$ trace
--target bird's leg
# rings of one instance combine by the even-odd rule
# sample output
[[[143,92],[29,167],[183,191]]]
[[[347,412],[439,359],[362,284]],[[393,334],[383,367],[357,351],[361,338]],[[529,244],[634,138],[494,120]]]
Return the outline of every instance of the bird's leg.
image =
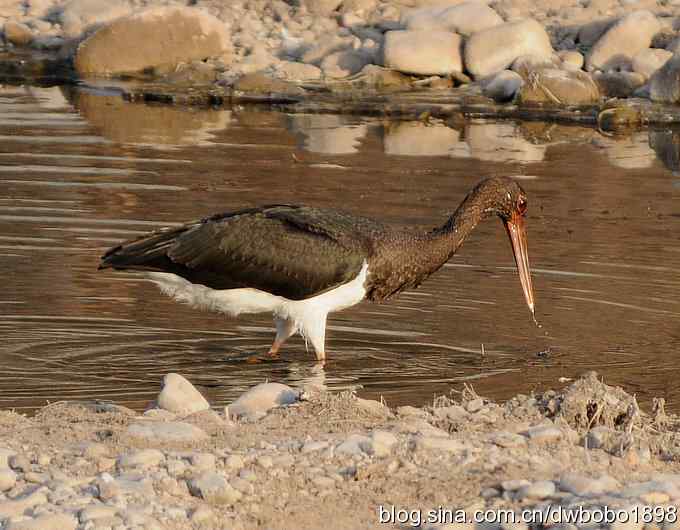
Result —
[[[315,314],[313,318],[303,323],[303,334],[306,340],[312,343],[313,348],[314,348],[317,360],[322,362],[326,359],[325,350],[325,337],[327,314]]]
[[[294,334],[296,330],[294,322],[286,319],[275,317],[275,323],[277,331],[275,339],[268,353],[269,356],[276,357],[280,348],[288,338]]]

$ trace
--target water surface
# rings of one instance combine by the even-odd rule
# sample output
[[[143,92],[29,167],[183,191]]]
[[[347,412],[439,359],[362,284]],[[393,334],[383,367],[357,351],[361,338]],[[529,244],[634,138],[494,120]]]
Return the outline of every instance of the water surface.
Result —
[[[296,385],[314,383],[334,389],[355,387],[363,397],[384,397],[389,404],[424,404],[467,381],[481,394],[502,400],[516,393],[561,386],[560,381],[593,369],[645,400],[663,395],[673,410],[680,411],[680,295],[680,134],[672,130],[645,131],[612,138],[591,129],[536,123],[471,121],[397,122],[373,118],[320,115],[292,115],[249,108],[186,109],[127,102],[106,92],[11,87],[0,90],[0,262],[5,275],[0,298],[0,407],[27,411],[53,400],[103,399],[141,409],[157,394],[160,376],[173,370],[191,378],[215,405],[224,404],[253,384],[269,379]],[[421,287],[381,305],[363,304],[330,317],[327,347],[330,362],[320,368],[299,337],[288,341],[281,362],[254,365],[242,361],[245,353],[266,351],[273,337],[271,320],[263,315],[233,320],[177,305],[136,275],[97,271],[98,258],[107,247],[149,230],[232,209],[265,203],[287,202],[339,208],[415,228],[440,225],[479,178],[495,175],[516,175],[529,194],[529,247],[541,329],[534,326],[526,307],[502,224],[494,219],[480,225],[456,256]]]

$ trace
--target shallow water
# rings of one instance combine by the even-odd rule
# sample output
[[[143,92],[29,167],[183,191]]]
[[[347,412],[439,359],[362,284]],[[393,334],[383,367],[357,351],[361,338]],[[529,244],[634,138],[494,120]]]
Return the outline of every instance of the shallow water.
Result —
[[[561,386],[560,381],[593,369],[647,401],[653,396],[664,396],[673,410],[680,411],[680,295],[680,134],[671,130],[645,131],[619,137],[604,136],[591,129],[536,123],[464,121],[453,123],[392,122],[380,119],[323,115],[291,115],[248,108],[226,110],[188,109],[127,103],[114,95],[73,90],[9,87],[0,90],[0,262],[5,273],[0,299],[0,407],[29,410],[53,400],[108,399],[140,410],[157,393],[159,378],[171,370],[187,375],[215,405],[227,403],[250,385],[269,379],[293,384],[316,383],[335,389],[356,387],[363,397],[384,397],[389,404],[422,404],[468,381],[482,395],[502,399],[517,393]],[[281,362],[250,364],[243,361],[245,353],[266,351],[273,336],[269,317],[247,317],[236,321],[181,306],[163,297],[154,287],[135,275],[96,270],[99,256],[108,246],[151,229],[259,203],[289,202],[341,208],[398,224],[431,227],[442,222],[480,177],[510,174],[520,178],[529,196],[529,248],[541,329],[534,326],[526,307],[502,225],[494,219],[480,225],[456,256],[420,288],[380,305],[366,303],[330,317],[328,337],[329,364],[319,367],[299,337],[287,343]]]

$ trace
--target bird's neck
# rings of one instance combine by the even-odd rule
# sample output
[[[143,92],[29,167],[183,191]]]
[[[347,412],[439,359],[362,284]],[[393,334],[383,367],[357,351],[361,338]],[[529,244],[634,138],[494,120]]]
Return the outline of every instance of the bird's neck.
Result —
[[[482,219],[489,215],[491,211],[488,199],[484,194],[472,192],[444,224],[428,233],[423,240],[423,244],[429,247],[429,254],[437,256],[440,266],[450,259],[460,247],[467,237]]]

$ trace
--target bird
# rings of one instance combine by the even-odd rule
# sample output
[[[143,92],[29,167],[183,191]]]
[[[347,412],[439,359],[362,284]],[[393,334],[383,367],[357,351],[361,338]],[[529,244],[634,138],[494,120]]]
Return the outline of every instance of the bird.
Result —
[[[284,342],[297,332],[313,347],[317,361],[326,362],[325,334],[328,315],[364,301],[384,302],[406,289],[416,288],[450,259],[481,220],[497,215],[505,226],[511,245],[525,300],[535,322],[534,296],[528,256],[526,231],[527,195],[514,179],[498,176],[482,180],[467,195],[445,223],[429,231],[415,231],[386,225],[378,221],[332,209],[286,204],[274,204],[217,214],[179,226],[155,231],[112,247],[101,258],[99,269],[141,271],[166,294],[193,307],[215,311],[234,317],[243,314],[272,313],[277,333],[267,355],[276,358]]]

